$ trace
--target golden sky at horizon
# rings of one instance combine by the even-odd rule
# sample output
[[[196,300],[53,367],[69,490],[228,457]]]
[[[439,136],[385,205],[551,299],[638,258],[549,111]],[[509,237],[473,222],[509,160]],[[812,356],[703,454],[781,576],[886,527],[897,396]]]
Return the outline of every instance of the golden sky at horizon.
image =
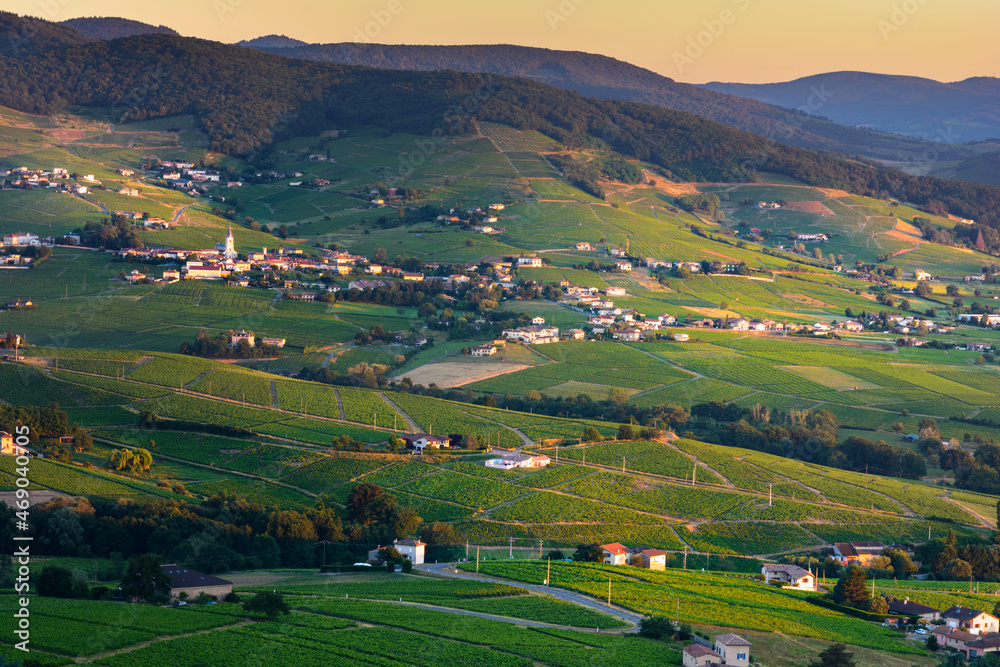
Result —
[[[282,34],[309,42],[363,41],[396,44],[513,44],[598,53],[626,61],[680,81],[695,83],[720,81],[756,83],[782,81],[824,72],[850,70],[918,76],[954,82],[972,76],[996,76],[1000,71],[1000,41],[994,37],[1000,22],[1000,2],[993,0],[618,0],[508,0],[499,4],[473,0],[286,0],[280,4],[261,0],[175,0],[169,3],[137,3],[133,0],[0,0],[0,9],[57,21],[83,16],[119,16],[170,27],[184,35],[229,42],[270,34]]]

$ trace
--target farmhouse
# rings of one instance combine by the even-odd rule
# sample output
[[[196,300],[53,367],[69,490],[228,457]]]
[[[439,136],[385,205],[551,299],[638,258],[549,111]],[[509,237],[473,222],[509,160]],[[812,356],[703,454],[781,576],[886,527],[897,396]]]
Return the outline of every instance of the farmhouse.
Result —
[[[17,455],[17,450],[14,438],[9,432],[4,431],[0,431],[0,455]]]
[[[925,271],[919,269],[915,269],[914,274],[915,280],[920,281],[927,281],[932,280],[932,275]]]
[[[526,468],[545,467],[549,465],[551,461],[549,457],[542,455],[525,455],[509,454],[497,459],[490,459],[485,462],[485,467],[507,470],[515,468]]]
[[[605,292],[607,296],[626,296],[627,294],[625,289],[620,287],[608,287]]]
[[[997,633],[1000,622],[997,618],[985,612],[974,609],[964,608],[960,605],[956,605],[941,613],[941,617],[948,627],[968,632],[976,635]]]
[[[673,336],[673,340],[679,342],[684,342],[689,341],[689,335],[685,333],[675,333]]]
[[[135,188],[124,187],[118,190],[118,194],[126,196],[139,196],[139,190]]]
[[[532,325],[544,325],[545,323],[545,318],[540,316],[535,316],[537,317],[533,317],[531,321]]]
[[[583,340],[585,337],[585,332],[581,329],[575,328],[568,330],[563,334],[569,339],[574,340]]]
[[[967,654],[969,659],[981,657],[988,653],[1000,651],[1000,636],[990,636],[986,637],[981,637],[972,641],[966,642]]]
[[[764,577],[765,583],[769,584],[773,581],[787,582],[789,585],[785,587],[801,590],[816,591],[816,586],[815,579],[811,572],[795,565],[773,564],[766,564],[762,566],[761,572]]]
[[[207,574],[202,573],[176,564],[162,565],[162,570],[170,579],[170,588],[169,595],[173,598],[177,598],[183,593],[187,593],[187,597],[195,597],[202,593],[217,597],[224,597],[232,592],[232,582]]]
[[[436,436],[428,434],[415,434],[410,436],[405,436],[401,439],[414,449],[414,453],[420,455],[426,448],[437,449],[449,446],[450,440],[448,437]]]
[[[573,247],[577,250],[583,250],[588,251],[593,250],[593,246],[588,242],[579,242]]]
[[[744,638],[734,634],[723,634],[715,637],[715,643],[714,648],[717,653],[722,656],[724,665],[738,667],[747,667],[749,663],[749,652],[752,647],[751,642]]]
[[[630,549],[619,543],[613,543],[600,546],[604,554],[603,562],[608,564],[619,565],[623,565],[627,564],[631,553]]]
[[[662,550],[647,548],[649,549],[639,549],[633,552],[630,561],[632,565],[652,570],[661,571],[665,571],[666,553]]]
[[[274,347],[281,348],[285,346],[286,342],[286,338],[278,338],[266,337],[261,339],[262,344]]]
[[[28,308],[33,306],[33,302],[29,300],[16,299],[7,303],[6,307],[9,309],[13,309]]]
[[[632,271],[632,265],[631,261],[625,260],[616,260],[614,263],[615,269],[620,271],[627,272]]]
[[[910,601],[908,597],[901,600],[895,600],[889,604],[889,612],[893,614],[908,616],[915,616],[930,621],[940,620],[940,612],[938,609]]]
[[[497,349],[495,345],[490,345],[481,345],[470,348],[470,355],[476,357],[492,356],[497,353]]]
[[[844,543],[835,543],[833,547],[833,555],[837,560],[846,565],[853,564],[865,567],[874,559],[880,556],[885,547],[884,543],[878,542],[846,542]]]
[[[965,313],[957,315],[957,320],[974,324],[981,324],[984,316],[988,326],[995,326],[1000,324],[1000,314],[986,314]]]
[[[399,553],[411,561],[412,564],[419,565],[424,563],[424,555],[426,544],[419,540],[405,539],[403,540],[394,540],[393,545]]]
[[[13,233],[3,235],[3,246],[14,246],[39,245],[39,238],[36,234],[30,233]]]
[[[538,267],[542,266],[542,259],[536,256],[532,256],[530,257],[518,257],[517,262],[519,266]]]
[[[247,332],[242,330],[239,332],[230,331],[229,336],[230,340],[229,345],[233,347],[237,346],[240,342],[245,340],[251,348],[255,346],[255,336],[253,332]]]
[[[558,342],[559,330],[557,327],[547,326],[530,326],[507,330],[503,330],[503,338],[510,340],[517,340],[524,343],[537,344],[541,344],[553,342]]]
[[[968,652],[967,643],[981,639],[977,635],[950,627],[946,625],[942,625],[934,628],[931,632],[932,635],[936,636],[940,647],[945,648],[953,649],[968,657]]]
[[[682,663],[683,667],[704,667],[712,665],[718,665],[722,663],[722,656],[717,653],[703,644],[696,643],[684,647],[682,650]]]
[[[614,332],[612,337],[616,340],[620,340],[628,342],[638,342],[641,337],[641,332],[636,329],[630,328]]]

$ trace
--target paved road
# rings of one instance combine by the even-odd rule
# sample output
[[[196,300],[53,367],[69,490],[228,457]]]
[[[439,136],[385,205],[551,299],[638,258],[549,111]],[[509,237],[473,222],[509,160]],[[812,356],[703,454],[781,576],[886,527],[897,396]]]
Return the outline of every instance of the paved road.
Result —
[[[616,606],[609,607],[594,598],[568,590],[513,581],[460,571],[456,572],[454,563],[445,563],[443,564],[424,564],[416,567],[423,571],[448,577],[505,584],[544,594],[560,600],[586,607],[593,610],[605,613],[638,626],[643,617],[636,613]],[[627,630],[620,630],[614,632],[637,632],[637,626]]]

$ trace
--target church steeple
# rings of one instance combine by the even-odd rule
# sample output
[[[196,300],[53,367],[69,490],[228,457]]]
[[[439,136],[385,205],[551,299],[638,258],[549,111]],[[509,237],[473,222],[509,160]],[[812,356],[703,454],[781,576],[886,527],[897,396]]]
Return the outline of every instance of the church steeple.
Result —
[[[237,256],[235,249],[235,241],[233,235],[232,228],[230,223],[227,236],[225,240],[224,257],[228,260],[235,260]]]

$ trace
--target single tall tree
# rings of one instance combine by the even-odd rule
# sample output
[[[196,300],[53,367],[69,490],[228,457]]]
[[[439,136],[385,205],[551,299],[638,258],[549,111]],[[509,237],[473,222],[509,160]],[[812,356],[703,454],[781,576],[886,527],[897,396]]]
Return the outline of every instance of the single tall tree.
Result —
[[[163,571],[161,567],[161,558],[154,554],[141,554],[130,558],[122,581],[121,588],[124,595],[130,597],[146,598],[156,593],[167,593],[170,588],[170,579]]]
[[[865,571],[857,566],[850,566],[841,576],[833,592],[833,597],[836,602],[860,609],[867,609],[870,599],[870,592],[866,584]]]

